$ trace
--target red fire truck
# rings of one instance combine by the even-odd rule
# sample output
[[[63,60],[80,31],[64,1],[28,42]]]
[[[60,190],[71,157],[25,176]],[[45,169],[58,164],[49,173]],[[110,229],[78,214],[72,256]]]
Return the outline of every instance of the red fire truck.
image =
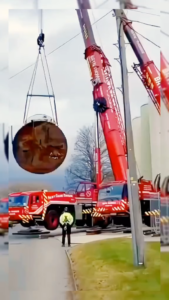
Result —
[[[122,224],[129,227],[129,210],[127,188],[127,184],[122,181],[110,183],[105,183],[98,189],[96,183],[86,182],[80,182],[75,193],[71,194],[60,192],[36,191],[23,192],[21,193],[13,193],[9,195],[9,216],[11,222],[17,222],[26,228],[37,224],[42,225],[49,230],[55,230],[59,224],[59,217],[63,211],[64,207],[67,206],[74,217],[76,221],[75,222],[77,226],[85,226],[83,225],[91,226],[93,221],[93,225],[97,225],[103,228],[110,224],[113,218],[116,224]],[[150,182],[139,183],[140,191],[140,198],[142,206],[142,211],[148,211],[149,209],[147,205],[149,199],[154,196]],[[144,220],[148,224],[149,220],[147,216],[143,216]],[[93,215],[93,219],[90,212],[92,208],[94,208]],[[90,214],[83,213],[88,211]]]
[[[9,222],[8,205],[8,198],[4,198],[0,199],[0,234],[4,234],[3,235],[7,232],[8,232]]]

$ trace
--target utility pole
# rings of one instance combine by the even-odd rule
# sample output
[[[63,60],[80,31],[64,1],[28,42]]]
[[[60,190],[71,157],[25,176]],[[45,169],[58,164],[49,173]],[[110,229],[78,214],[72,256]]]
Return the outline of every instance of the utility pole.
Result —
[[[119,43],[120,59],[122,79],[122,83],[123,99],[124,107],[125,129],[126,133],[127,153],[127,161],[128,165],[127,170],[128,199],[129,199],[130,213],[131,226],[133,247],[134,257],[134,264],[137,266],[144,266],[145,262],[144,251],[144,241],[142,227],[141,207],[140,206],[138,184],[135,157],[134,150],[133,135],[132,128],[130,107],[129,98],[129,92],[128,77],[126,57],[124,36],[122,23],[121,18],[122,9],[114,10],[114,12],[116,17],[118,37]],[[121,6],[123,7],[123,3]]]
[[[118,0],[120,5],[121,10],[122,9],[125,9],[125,1],[123,0]]]
[[[120,8],[123,9],[134,9],[138,8],[138,7],[131,3],[133,2],[130,0],[118,0],[118,1],[120,4]]]

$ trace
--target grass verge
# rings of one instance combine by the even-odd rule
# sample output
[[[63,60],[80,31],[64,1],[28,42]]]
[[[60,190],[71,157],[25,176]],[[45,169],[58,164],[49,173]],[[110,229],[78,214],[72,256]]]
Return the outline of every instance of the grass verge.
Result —
[[[161,255],[161,290],[163,290],[168,297],[166,298],[169,299],[169,252],[162,252]]]
[[[88,299],[107,300],[111,299],[126,300],[133,300],[137,298],[137,300],[160,299],[160,300],[169,299],[168,295],[169,293],[169,288],[167,284],[169,277],[168,272],[169,260],[167,261],[167,254],[162,264],[160,260],[161,256],[162,255],[167,253],[160,254],[160,245],[158,242],[146,243],[146,268],[137,268],[133,266],[132,244],[130,239],[124,238],[126,239],[116,239],[100,241],[93,243],[83,244],[72,249],[71,257],[73,264],[74,274],[76,279],[79,292],[77,292],[78,298],[76,299],[84,300]],[[163,273],[163,291],[161,291],[160,267]]]

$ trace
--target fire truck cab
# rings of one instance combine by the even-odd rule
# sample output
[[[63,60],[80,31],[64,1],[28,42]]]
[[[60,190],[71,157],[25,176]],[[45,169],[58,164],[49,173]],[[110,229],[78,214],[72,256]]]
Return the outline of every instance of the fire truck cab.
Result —
[[[0,199],[0,234],[2,234],[2,235],[6,233],[7,231],[8,233],[9,221],[8,206],[8,198],[2,198],[4,199]]]

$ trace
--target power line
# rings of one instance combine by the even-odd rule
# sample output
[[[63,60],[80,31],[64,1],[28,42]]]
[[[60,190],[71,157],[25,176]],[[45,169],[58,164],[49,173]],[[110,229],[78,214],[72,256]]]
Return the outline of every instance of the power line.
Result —
[[[108,2],[109,2],[109,0],[105,0],[104,2],[96,7],[98,9],[99,8]]]
[[[81,32],[75,35],[65,42],[63,43],[59,46],[47,54],[47,56],[58,50],[64,46],[77,37],[81,35]],[[14,78],[15,77],[23,72],[29,68],[35,65],[35,63],[32,64],[25,68],[20,71],[9,78],[10,79]],[[92,25],[92,26],[94,25],[104,18],[113,11],[113,9],[111,10],[107,13],[105,14],[94,22]],[[145,39],[147,40],[156,46],[159,47],[159,46],[150,40],[139,33],[135,30],[133,29],[134,31]],[[129,20],[129,21],[142,23],[143,22]],[[152,24],[143,23],[146,25],[153,26]]]
[[[23,72],[32,66],[36,64],[34,63],[30,65],[17,73],[9,78],[10,79],[11,79],[16,76]]]
[[[128,25],[132,30],[145,39],[157,47],[160,48],[160,46],[155,43],[148,38],[143,35],[137,31],[132,27],[131,27],[129,23]],[[122,21],[124,19],[125,22],[126,20],[126,18],[125,17],[121,17]],[[144,23],[143,24],[147,25],[154,26],[151,24]],[[136,22],[137,22],[137,21],[134,21],[127,19],[127,21]],[[139,23],[141,23],[143,22],[139,22],[138,20]],[[154,25],[155,27],[157,26],[155,25]]]
[[[47,54],[47,56],[51,54],[59,49],[70,42],[71,41],[77,37],[81,35],[81,32],[75,35],[71,38],[56,48]],[[23,72],[32,66],[36,64],[34,63],[25,68],[20,71],[9,78],[10,79],[11,79]],[[109,14],[114,10],[110,10],[110,11],[97,20],[92,24],[92,26],[94,25]]]
[[[157,47],[160,48],[160,46],[155,43],[143,35],[138,32],[134,29],[132,28],[136,33],[151,43]]]
[[[137,9],[131,10],[130,8],[130,12],[139,13],[150,15],[155,16],[160,16],[160,11],[159,14],[157,14],[146,12],[141,11]],[[98,8],[102,6],[108,2],[109,2],[109,0],[105,0],[103,3],[96,7]],[[144,6],[143,6],[138,5],[139,8],[141,8],[152,9]],[[130,2],[127,3],[127,0],[126,3],[126,4],[130,4]],[[165,0],[165,1],[169,1],[169,0]],[[166,13],[165,11],[164,13]]]
[[[160,11],[160,13],[169,15],[169,12],[164,11]]]
[[[132,29],[130,26],[130,24],[127,25],[135,32],[142,37],[157,47],[160,48],[160,46],[155,43],[148,38],[143,35],[137,31],[132,27]],[[155,25],[144,23],[139,21],[135,21],[128,19],[127,20],[127,21],[136,22],[142,23],[142,24],[151,26],[155,27],[159,27],[158,28],[160,27]],[[125,17],[121,17],[122,21],[124,19],[125,22],[126,20],[126,18]]]
[[[132,20],[127,18],[127,21],[138,23],[149,26],[153,27],[160,28],[160,26],[148,23],[142,22],[143,21]],[[123,16],[122,19],[126,20]]]
[[[166,36],[169,37],[169,34],[161,30],[161,33]]]
[[[160,28],[160,26],[152,24],[142,22],[142,21],[131,20],[132,22],[136,22],[141,24],[153,27]]]
[[[137,6],[139,8],[148,9],[146,10],[150,10],[153,8],[145,6],[137,4],[132,3],[134,4],[133,5]],[[131,1],[127,0],[122,0],[120,1],[124,4],[128,4],[131,5]]]
[[[146,14],[154,16],[160,16],[160,11],[159,14],[156,14],[145,12],[138,10],[130,10],[135,13],[135,12],[138,13]]]
[[[0,72],[1,72],[7,69],[9,67],[5,67],[1,69]]]

